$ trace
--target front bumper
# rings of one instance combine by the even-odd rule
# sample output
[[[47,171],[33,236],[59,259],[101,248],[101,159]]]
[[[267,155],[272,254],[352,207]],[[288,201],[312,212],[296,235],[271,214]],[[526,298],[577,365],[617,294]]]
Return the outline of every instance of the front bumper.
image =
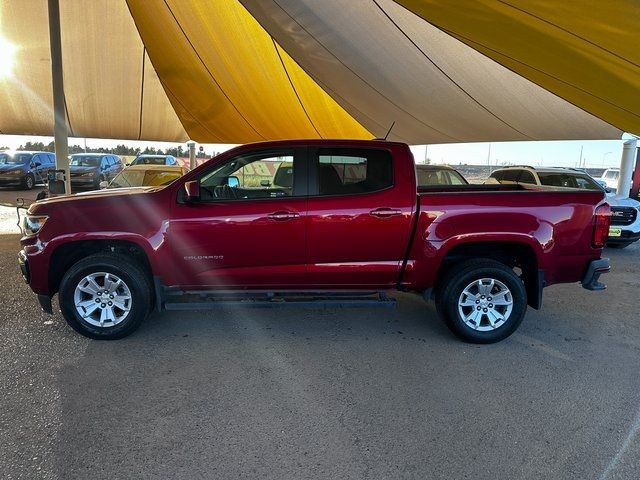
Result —
[[[70,181],[72,186],[92,186],[96,184],[96,179],[94,176],[88,177],[77,177],[71,176]]]
[[[29,266],[29,262],[25,251],[21,250],[18,255],[18,261],[19,265],[23,278],[28,285],[31,279],[31,274]],[[38,301],[41,307],[44,312],[49,314],[53,314],[51,296],[42,294],[37,294]]]
[[[581,281],[582,287],[588,290],[597,291],[606,289],[606,285],[598,281],[601,274],[608,273],[610,270],[610,263],[608,258],[602,258],[604,259],[592,260],[588,266],[586,272]]]
[[[18,255],[18,259],[19,265],[23,278],[28,285],[30,281],[30,274],[28,261],[27,256],[24,250],[21,250]]]
[[[23,184],[24,180],[24,175],[14,175],[10,176],[6,176],[0,177],[0,186],[19,186]]]

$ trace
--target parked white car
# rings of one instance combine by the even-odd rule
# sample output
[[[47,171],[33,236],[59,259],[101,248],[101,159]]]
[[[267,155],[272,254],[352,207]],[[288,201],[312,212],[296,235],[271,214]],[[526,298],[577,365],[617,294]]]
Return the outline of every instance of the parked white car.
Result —
[[[608,188],[613,192],[617,192],[618,181],[620,174],[620,168],[607,168],[603,173],[600,179],[605,182]]]
[[[535,185],[596,190],[603,190],[602,184],[583,171],[564,168],[536,168],[527,166],[501,168],[492,173],[486,183],[518,183]],[[612,213],[611,225],[607,245],[616,248],[623,248],[640,239],[640,202],[614,193],[607,193],[607,201],[611,207]],[[616,172],[619,177],[619,169],[608,169]]]

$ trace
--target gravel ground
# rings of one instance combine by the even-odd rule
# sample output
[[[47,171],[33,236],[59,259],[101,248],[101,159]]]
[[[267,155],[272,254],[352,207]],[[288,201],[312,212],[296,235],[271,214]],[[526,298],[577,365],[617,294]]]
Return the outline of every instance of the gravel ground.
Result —
[[[52,317],[39,313],[35,298],[21,279],[16,265],[17,235],[0,235],[1,300],[0,305],[0,380],[0,477],[10,479],[158,478],[391,479],[498,479],[636,479],[640,470],[640,341],[638,303],[640,247],[609,251],[615,271],[606,277],[607,293],[590,293],[573,284],[551,287],[545,293],[543,311],[530,310],[518,333],[497,345],[473,346],[455,340],[436,317],[433,308],[415,296],[401,294],[398,309],[225,310],[217,312],[168,312],[151,317],[132,337],[116,342],[92,342],[70,331],[59,314]]]

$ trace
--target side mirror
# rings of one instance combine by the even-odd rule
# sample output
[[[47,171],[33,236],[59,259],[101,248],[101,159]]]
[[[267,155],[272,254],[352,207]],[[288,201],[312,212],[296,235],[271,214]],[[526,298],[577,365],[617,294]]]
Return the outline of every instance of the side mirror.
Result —
[[[185,194],[185,202],[195,202],[199,200],[200,196],[200,189],[198,181],[189,181],[184,184]]]
[[[108,182],[106,181],[101,181],[99,184],[99,188],[102,189],[106,189],[108,186]]]
[[[227,179],[227,183],[229,187],[233,188],[237,188],[239,185],[239,180],[237,176],[229,176]]]
[[[42,165],[41,162],[35,161],[37,162],[32,162],[32,166],[36,167],[40,167]]]

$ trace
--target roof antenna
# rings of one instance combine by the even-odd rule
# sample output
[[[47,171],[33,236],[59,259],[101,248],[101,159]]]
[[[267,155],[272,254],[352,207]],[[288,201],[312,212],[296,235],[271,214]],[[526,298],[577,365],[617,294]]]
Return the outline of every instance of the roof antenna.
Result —
[[[385,138],[377,138],[374,140],[379,140],[386,141],[388,137],[396,122],[394,121],[393,121],[389,129],[384,137]]]

